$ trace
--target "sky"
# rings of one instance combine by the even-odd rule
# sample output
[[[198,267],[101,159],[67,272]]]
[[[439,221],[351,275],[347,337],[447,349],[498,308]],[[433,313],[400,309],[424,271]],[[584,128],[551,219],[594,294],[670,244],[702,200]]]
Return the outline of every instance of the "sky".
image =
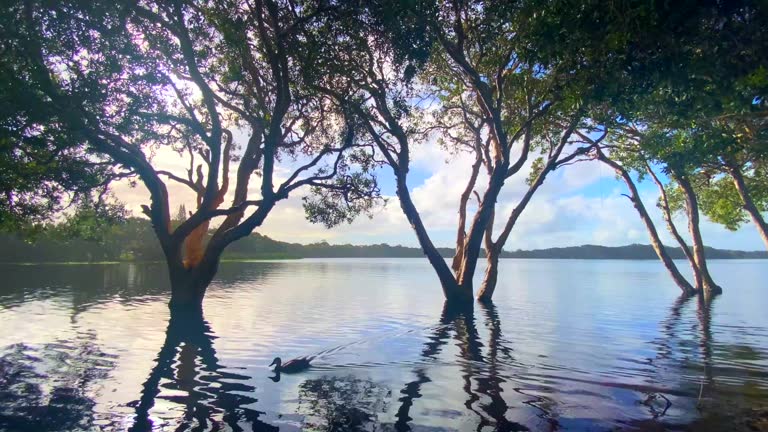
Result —
[[[505,246],[506,250],[524,250],[592,244],[610,246],[618,246],[636,243],[649,244],[648,234],[629,200],[620,194],[627,193],[625,184],[617,179],[610,168],[596,161],[587,161],[564,167],[550,175],[524,211]],[[332,244],[381,244],[419,246],[415,236],[401,210],[394,189],[394,178],[386,165],[378,174],[381,189],[387,200],[386,204],[376,208],[372,218],[361,216],[352,223],[330,229],[306,222],[301,202],[302,190],[279,203],[257,232],[281,241],[304,243],[326,241]],[[409,189],[435,244],[442,247],[454,247],[458,216],[458,199],[465,186],[472,160],[468,154],[451,155],[435,144],[427,143],[414,149],[408,181]],[[702,217],[701,231],[706,245],[718,248],[744,250],[762,250],[764,246],[754,226],[749,222],[734,233]],[[527,188],[526,181],[532,156],[527,166],[516,175],[508,179],[497,205],[496,232],[500,231],[507,217]],[[638,188],[665,244],[673,245],[674,241],[667,232],[660,212],[655,205],[659,195],[655,185],[648,180],[638,184]],[[149,203],[149,195],[141,183],[134,187],[123,181],[113,187],[115,194],[136,215],[141,215],[140,205]],[[183,175],[189,162],[177,153],[167,150],[158,150],[153,160],[155,166]],[[194,208],[194,195],[184,186],[168,181],[172,215],[182,202],[188,210]],[[286,179],[295,163],[278,167],[275,175]],[[687,232],[687,220],[681,215],[676,220],[680,232]],[[258,178],[254,177],[251,184],[257,198]],[[482,185],[486,179],[480,178],[477,185]]]

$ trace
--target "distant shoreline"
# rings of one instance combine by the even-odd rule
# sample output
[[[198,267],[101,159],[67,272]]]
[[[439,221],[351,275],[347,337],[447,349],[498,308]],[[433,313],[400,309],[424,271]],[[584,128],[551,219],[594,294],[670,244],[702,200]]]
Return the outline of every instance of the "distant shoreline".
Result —
[[[220,263],[250,263],[267,262],[298,261],[310,259],[321,259],[325,260],[346,259],[372,260],[393,258],[398,259],[411,259],[416,260],[422,258],[412,256],[404,257],[382,256],[377,257],[369,256],[364,257],[356,256],[337,256],[335,257],[306,257],[284,258],[223,259]],[[139,261],[129,260],[121,261],[77,261],[73,262],[55,261],[25,262],[0,262],[0,265],[19,266],[53,265],[60,266],[101,265],[142,264],[163,264],[164,262],[160,260]],[[654,261],[658,258],[594,258],[562,257],[558,258],[552,257],[505,257],[501,260],[541,260],[588,261]],[[750,260],[761,260],[768,259],[767,257],[732,257],[728,258],[709,258],[708,261],[727,261]],[[684,261],[684,258],[675,258],[674,261]]]
[[[162,250],[146,226],[143,230],[129,230],[130,235],[114,235],[99,242],[76,239],[42,238],[35,241],[29,241],[17,235],[0,235],[0,263],[37,264],[43,263],[60,264],[102,264],[128,262],[165,262]],[[350,244],[330,244],[324,241],[309,244],[291,243],[276,240],[258,233],[253,234],[231,244],[224,252],[221,262],[236,262],[290,260],[306,258],[415,258],[424,259],[422,248],[384,244],[354,245]],[[659,260],[651,245],[631,244],[623,246],[584,245],[531,250],[503,250],[500,258],[536,259],[627,260]],[[707,259],[768,259],[768,251],[751,251],[729,250],[704,247]],[[686,259],[685,255],[680,248],[665,247],[671,259]],[[437,248],[443,258],[453,258],[454,248]],[[484,250],[480,250],[480,259],[485,258]]]

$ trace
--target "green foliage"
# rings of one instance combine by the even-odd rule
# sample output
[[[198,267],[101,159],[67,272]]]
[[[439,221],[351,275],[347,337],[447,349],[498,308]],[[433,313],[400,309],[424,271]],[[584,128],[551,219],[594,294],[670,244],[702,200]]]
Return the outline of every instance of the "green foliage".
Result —
[[[526,183],[528,186],[532,185],[541,172],[543,171],[545,163],[543,157],[538,157],[533,161],[529,175],[526,179]]]
[[[711,177],[701,174],[692,178],[691,182],[698,200],[699,209],[710,221],[723,225],[727,230],[735,231],[750,220],[749,214],[744,210],[744,203],[737,191],[733,180],[730,176],[721,174]],[[768,197],[765,193],[766,178],[753,173],[744,177],[754,203],[762,213],[768,212]],[[684,210],[685,202],[685,197],[680,187],[675,182],[671,182],[664,186],[672,214],[680,213]],[[656,204],[661,208],[661,203]]]
[[[675,182],[671,182],[665,186],[665,191],[670,211],[673,214],[679,214],[683,212],[685,208],[685,196],[683,191]],[[663,208],[660,197],[657,207],[662,208]]]
[[[469,141],[476,136],[456,124],[455,106],[477,110],[479,96],[488,95],[502,132],[515,133],[536,109],[555,104],[532,128],[536,148],[544,155],[561,129],[575,113],[589,118],[589,125],[607,124],[612,132],[610,155],[643,176],[648,163],[669,173],[716,178],[727,162],[749,172],[748,185],[760,206],[765,206],[764,168],[768,157],[767,96],[768,20],[764,3],[744,0],[729,2],[650,2],[643,0],[465,1],[407,0],[266,2],[255,4],[233,0],[164,2],[34,1],[7,2],[0,23],[0,230],[39,225],[55,218],[57,212],[115,178],[140,175],[148,186],[158,184],[150,156],[161,146],[211,162],[212,152],[221,145],[222,127],[253,134],[251,152],[235,146],[230,162],[241,161],[244,173],[271,177],[275,162],[339,154],[335,164],[312,166],[293,178],[312,188],[303,205],[310,220],[331,227],[370,212],[381,196],[374,175],[381,162],[373,158],[374,148],[399,147],[392,153],[408,161],[409,150],[396,143],[404,136],[425,143],[425,119],[430,113],[449,124],[454,141]],[[718,180],[700,188],[704,211],[713,219],[733,228],[744,220],[730,187]],[[68,236],[96,240],[106,227],[126,222],[92,208],[77,208],[76,219],[67,223]],[[375,110],[373,131],[390,141],[380,147],[355,121]],[[344,125],[356,132],[342,155],[328,149],[343,139]],[[488,128],[488,112],[472,118],[480,128]],[[160,187],[153,188],[155,211],[165,197]],[[179,209],[173,227],[187,218],[187,209]],[[543,159],[535,160],[532,177],[542,170]],[[287,189],[274,194],[287,198]]]
[[[179,207],[176,214],[175,218],[173,220],[180,223],[186,221],[187,219],[187,211],[185,206],[182,202]]]
[[[320,223],[329,228],[345,223],[350,223],[362,213],[372,218],[372,211],[377,201],[365,197],[380,196],[380,192],[375,177],[371,177],[362,173],[355,172],[347,175],[341,176],[336,179],[338,187],[312,187],[310,195],[303,197],[303,207],[309,221],[313,223]]]
[[[65,221],[55,226],[54,231],[56,234],[64,238],[74,238],[97,242],[103,242],[116,226],[124,224],[129,216],[129,213],[122,203],[100,202],[88,197],[78,203],[72,216],[68,217]]]
[[[116,3],[63,1],[59,2],[31,2],[6,2],[0,18],[0,121],[0,226],[15,229],[23,224],[50,222],[72,199],[77,200],[124,170],[109,162],[89,145],[83,129],[71,127],[68,122],[80,112],[79,106],[89,110],[89,121],[102,124],[112,132],[136,133],[140,122],[132,122],[138,113],[157,103],[157,95],[151,89],[156,78],[151,60],[132,48],[131,36],[122,30],[126,15]],[[53,82],[71,93],[69,102],[53,100],[48,91]],[[55,76],[48,76],[44,66],[60,72]]]
[[[744,203],[737,191],[733,178],[728,175],[723,175],[710,179],[697,188],[697,193],[700,197],[700,207],[703,213],[713,222],[721,224],[728,229],[734,231],[751,219],[745,209]],[[742,174],[749,194],[753,203],[762,214],[768,213],[768,177],[763,169],[755,169]]]
[[[721,224],[726,228],[732,231],[736,231],[744,223],[749,221],[749,216],[743,208],[743,203],[735,187],[732,179],[724,176],[711,181],[707,185],[700,187],[697,191],[700,207],[704,214],[713,222]]]
[[[91,242],[80,239],[63,239],[46,233],[32,241],[10,234],[0,234],[0,262],[82,262],[105,261],[163,261],[163,255],[148,220],[141,218],[130,218],[111,232],[102,243]],[[333,245],[323,241],[305,245],[278,241],[256,232],[230,245],[223,257],[224,260],[250,260],[316,258],[381,258],[386,257],[423,258],[422,248],[386,244],[366,245],[339,244]],[[583,246],[524,251],[503,252],[501,257],[514,258],[608,259],[657,259],[654,250],[649,245],[632,245],[620,247],[610,247],[587,245]],[[719,250],[707,248],[707,256],[713,258],[767,258],[768,253]],[[673,259],[685,259],[684,253],[678,248],[668,248]],[[442,257],[451,258],[455,250],[448,248],[438,248]]]
[[[0,262],[92,262],[130,260],[143,261],[163,260],[163,254],[148,219],[130,217],[107,224],[102,220],[95,224],[84,223],[77,217],[72,217],[57,225],[50,225],[30,235],[26,233],[0,234]],[[72,236],[79,232],[87,237]]]
[[[5,231],[19,230],[26,226],[48,222],[73,199],[78,199],[100,185],[109,174],[101,167],[88,164],[80,149],[66,148],[58,142],[50,141],[48,137],[30,137],[26,131],[12,131],[5,127],[8,123],[0,119],[0,230]],[[24,145],[20,144],[19,134],[24,135]]]

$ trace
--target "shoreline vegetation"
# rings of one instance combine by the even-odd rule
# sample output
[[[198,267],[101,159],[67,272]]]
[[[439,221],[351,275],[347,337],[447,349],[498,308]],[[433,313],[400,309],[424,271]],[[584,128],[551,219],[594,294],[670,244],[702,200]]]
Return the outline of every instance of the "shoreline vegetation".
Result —
[[[162,252],[156,242],[150,238],[142,240],[136,236],[136,232],[110,235],[98,242],[78,239],[40,238],[32,240],[13,235],[0,235],[0,263],[33,265],[42,263],[55,264],[116,264],[126,262],[144,263],[149,262],[163,262]],[[385,244],[364,245],[330,244],[326,241],[309,244],[290,243],[275,240],[261,234],[256,233],[235,243],[222,257],[222,262],[238,262],[276,260],[291,260],[307,258],[424,258],[420,248]],[[587,245],[528,250],[502,251],[500,258],[537,259],[570,259],[653,260],[658,259],[651,245],[633,244],[619,247]],[[707,259],[768,259],[768,251],[750,251],[728,250],[706,247]],[[686,259],[683,251],[678,248],[668,248],[672,259]],[[440,255],[448,259],[454,256],[453,248],[438,248]]]

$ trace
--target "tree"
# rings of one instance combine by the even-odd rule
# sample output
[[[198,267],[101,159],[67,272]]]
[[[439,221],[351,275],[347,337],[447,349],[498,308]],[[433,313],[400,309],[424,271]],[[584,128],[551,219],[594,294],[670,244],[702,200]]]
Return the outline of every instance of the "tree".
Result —
[[[609,166],[626,185],[630,193],[625,196],[629,199],[645,226],[650,238],[652,247],[674,281],[683,292],[683,295],[688,296],[695,294],[700,288],[700,278],[698,270],[688,247],[679,234],[672,219],[663,186],[659,181],[645,159],[637,158],[638,153],[634,151],[624,151],[620,148],[613,147],[611,157],[607,156],[601,147],[597,147],[595,151],[595,157],[601,162]],[[694,276],[697,282],[695,287],[689,283],[681,273],[664,245],[639,193],[631,174],[632,170],[632,162],[637,163],[639,160],[643,164],[659,186],[662,192],[660,202],[668,228],[677,241],[692,265]]]
[[[319,77],[318,86],[322,92],[332,97],[341,109],[353,113],[359,119],[365,135],[359,137],[362,141],[376,149],[383,159],[376,162],[390,166],[396,181],[396,191],[402,211],[410,223],[425,254],[438,275],[446,299],[465,301],[472,298],[471,290],[462,289],[430,238],[425,225],[412,199],[408,185],[408,177],[412,147],[425,139],[425,130],[419,123],[420,108],[409,102],[420,96],[413,82],[415,75],[428,59],[430,41],[426,35],[423,20],[417,17],[411,21],[397,4],[370,3],[366,9],[353,7],[331,20],[326,20],[323,26],[307,33],[306,38],[313,40],[325,38],[337,41],[332,51],[307,52],[308,56],[317,67],[314,73]],[[416,32],[406,31],[390,38],[386,31],[394,23],[402,20]],[[405,62],[405,67],[395,68],[391,66]]]
[[[625,146],[622,156],[633,154],[640,156],[638,160],[620,159],[625,169],[649,175],[659,186],[662,197],[660,204],[670,230],[691,260],[697,285],[708,296],[722,290],[709,277],[699,225],[700,198],[695,187],[700,178],[712,178],[718,172],[732,175],[726,168],[737,155],[735,177],[741,169],[751,172],[750,158],[742,155],[755,152],[764,136],[760,124],[764,122],[768,84],[765,66],[768,55],[764,29],[768,22],[765,7],[752,1],[651,3],[643,2],[608,1],[585,4],[574,20],[555,20],[561,28],[553,37],[561,39],[556,51],[574,49],[583,41],[587,41],[586,52],[592,50],[589,42],[599,31],[625,40],[632,49],[622,61],[626,64],[615,81],[626,90],[614,94],[606,108],[606,118],[611,120],[612,140]],[[688,249],[672,222],[668,196],[670,190],[652,170],[659,168],[676,187],[688,217],[692,248]],[[760,214],[751,202],[748,189],[744,187],[743,201],[751,214]],[[589,16],[600,16],[601,26],[584,26]],[[754,218],[759,227],[759,218]]]
[[[66,145],[66,139],[44,130],[36,130],[37,120],[25,116],[31,114],[40,114],[32,105],[15,111],[11,104],[23,104],[29,102],[7,85],[13,79],[5,79],[11,72],[2,64],[0,68],[0,128],[0,229],[6,231],[17,231],[51,222],[54,216],[65,208],[114,179],[114,173],[107,167],[88,163],[81,147]]]
[[[359,117],[366,132],[366,137],[382,156],[381,162],[391,168],[396,180],[398,198],[404,214],[413,228],[424,253],[437,274],[447,299],[465,301],[473,297],[473,279],[485,237],[493,223],[497,199],[506,181],[524,168],[532,148],[555,152],[554,158],[542,165],[543,173],[528,197],[524,199],[497,243],[486,243],[493,246],[489,259],[494,269],[509,232],[530,198],[549,172],[584,153],[584,148],[570,155],[562,152],[575,128],[581,124],[584,111],[579,109],[578,97],[593,90],[589,85],[573,86],[572,91],[584,93],[566,101],[564,95],[565,71],[558,67],[542,68],[522,56],[530,40],[520,41],[513,36],[529,17],[520,7],[506,8],[482,3],[476,8],[474,2],[418,2],[411,4],[384,1],[370,3],[367,8],[349,10],[342,20],[327,23],[314,37],[329,37],[339,41],[333,54],[319,53],[313,57],[319,73],[327,77],[322,90],[335,98],[338,104]],[[414,146],[440,139],[455,151],[467,150],[475,155],[466,186],[460,198],[455,258],[449,268],[435,247],[408,188],[410,155]],[[468,203],[474,192],[478,202],[478,208],[468,224]],[[475,187],[482,177],[486,182],[478,194]],[[488,277],[484,286],[495,286],[495,279]],[[481,290],[490,298],[493,287]],[[555,129],[563,134],[554,141]]]
[[[4,70],[10,81],[4,88],[24,88],[24,102],[12,106],[15,115],[31,125],[26,128],[60,138],[79,153],[78,162],[107,167],[118,175],[135,177],[146,187],[152,201],[142,208],[151,221],[169,270],[172,290],[170,307],[199,309],[208,285],[216,273],[224,247],[245,236],[261,225],[275,206],[299,188],[308,187],[318,194],[305,200],[310,219],[338,224],[370,209],[379,192],[374,179],[368,174],[368,151],[356,144],[357,126],[352,118],[334,107],[327,96],[313,91],[298,52],[320,48],[297,36],[302,28],[328,10],[328,6],[260,1],[252,5],[234,1],[121,2],[40,2],[29,0],[8,6],[0,19]],[[172,228],[166,180],[187,186],[196,196],[196,208],[180,226]],[[168,172],[155,164],[152,155],[158,149],[173,149],[190,162],[186,173]],[[286,175],[277,179],[276,170],[280,161],[290,161]],[[260,179],[258,198],[250,192],[254,175]],[[206,236],[214,218],[222,218],[211,238]],[[26,149],[26,141],[15,141],[13,145]],[[42,114],[32,116],[30,106]]]
[[[765,112],[756,109],[756,113],[739,114],[729,113],[712,120],[705,119],[697,128],[698,136],[707,143],[709,156],[705,161],[698,192],[702,198],[703,212],[712,220],[723,225],[730,230],[734,230],[751,218],[768,249],[768,224],[763,216],[768,210],[768,174],[766,170],[768,135],[768,117]]]
[[[174,220],[182,223],[187,220],[187,212],[186,208],[184,204],[180,204],[176,216]]]
[[[539,152],[543,155],[534,160],[529,177],[526,181],[529,187],[514,207],[496,240],[494,240],[494,224],[497,212],[496,203],[492,209],[492,215],[485,228],[484,237],[484,245],[487,264],[485,275],[477,295],[478,299],[486,301],[491,300],[497,282],[499,261],[504,247],[517,221],[536,192],[544,182],[548,174],[559,168],[576,162],[589,151],[593,144],[580,147],[570,152],[564,152],[567,146],[576,143],[571,139],[582,117],[578,111],[570,120],[553,118],[541,119],[539,127],[531,129],[524,138],[521,151],[531,153]],[[457,275],[461,274],[467,243],[467,206],[473,193],[481,210],[483,201],[476,189],[481,168],[483,168],[487,178],[491,178],[496,163],[492,157],[494,151],[492,136],[485,128],[486,120],[466,100],[473,99],[473,93],[459,94],[457,103],[452,103],[451,99],[445,99],[440,120],[441,137],[453,151],[466,151],[474,154],[475,158],[467,183],[459,199],[459,216],[456,240],[456,251],[452,263],[452,268]]]
[[[708,296],[715,295],[723,290],[714,282],[708,270],[704,253],[704,245],[699,226],[698,198],[691,185],[688,173],[697,168],[685,151],[679,148],[680,141],[672,142],[669,135],[644,132],[634,125],[617,124],[613,135],[603,147],[611,152],[608,157],[602,149],[597,149],[596,154],[597,159],[611,167],[629,188],[630,194],[626,195],[636,209],[648,232],[654,249],[677,285],[688,295],[698,292],[703,292]],[[662,211],[669,232],[675,239],[691,265],[694,278],[694,285],[686,281],[662,244],[654,224],[644,205],[631,176],[632,171],[637,173],[641,180],[649,175],[659,189],[660,196],[658,206]],[[691,249],[680,234],[673,220],[673,214],[685,209],[692,245]],[[683,184],[687,186],[676,189],[677,195],[671,196],[671,184],[665,185],[653,170],[654,165],[662,167],[667,175],[677,184]],[[650,157],[648,151],[656,156]]]

